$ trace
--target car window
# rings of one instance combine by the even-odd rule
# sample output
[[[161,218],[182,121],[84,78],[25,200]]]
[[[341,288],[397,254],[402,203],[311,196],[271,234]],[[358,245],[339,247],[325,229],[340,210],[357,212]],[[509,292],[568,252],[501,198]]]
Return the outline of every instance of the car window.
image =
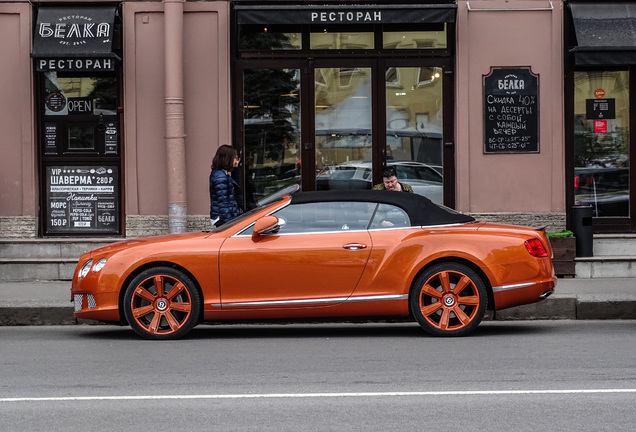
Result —
[[[438,172],[433,169],[429,167],[418,167],[417,172],[417,178],[428,181],[438,182],[442,182],[442,177]]]
[[[292,204],[273,214],[286,221],[279,234],[327,232],[350,230],[366,230],[376,205],[375,203],[355,202],[322,202],[318,203]]]
[[[372,220],[370,228],[373,229],[382,229],[402,227],[406,227],[411,226],[410,219],[405,211],[399,207],[387,204],[380,204]]]
[[[352,230],[366,230],[376,207],[377,203],[359,202],[322,202],[316,203],[291,204],[272,214],[284,221],[278,234],[315,233],[324,232],[332,232]],[[253,226],[245,230],[239,235],[252,235]]]

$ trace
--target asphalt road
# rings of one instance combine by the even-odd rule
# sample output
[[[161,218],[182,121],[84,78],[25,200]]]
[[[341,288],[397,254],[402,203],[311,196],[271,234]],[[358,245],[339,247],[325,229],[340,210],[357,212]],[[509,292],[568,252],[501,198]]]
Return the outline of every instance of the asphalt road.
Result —
[[[201,326],[187,340],[162,342],[140,340],[130,329],[106,326],[0,327],[0,431],[174,431],[397,431],[401,430],[516,431],[633,431],[636,423],[636,321],[517,321],[483,323],[471,337],[441,340],[426,335],[414,324]]]

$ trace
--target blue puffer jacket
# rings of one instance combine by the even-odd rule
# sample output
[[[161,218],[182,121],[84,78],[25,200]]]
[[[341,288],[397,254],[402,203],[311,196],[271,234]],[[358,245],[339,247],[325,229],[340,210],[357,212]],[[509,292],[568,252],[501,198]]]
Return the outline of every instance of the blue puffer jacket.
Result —
[[[238,205],[235,193],[235,189],[240,190],[239,186],[231,177],[222,170],[215,170],[211,172],[209,180],[210,206],[210,218],[214,221],[218,216],[219,220],[216,224],[218,226],[238,216],[241,212]]]

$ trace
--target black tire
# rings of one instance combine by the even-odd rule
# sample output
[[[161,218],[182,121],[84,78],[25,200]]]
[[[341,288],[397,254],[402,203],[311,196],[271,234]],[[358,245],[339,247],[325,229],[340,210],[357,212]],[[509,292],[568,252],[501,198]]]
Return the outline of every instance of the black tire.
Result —
[[[422,328],[433,336],[462,336],[470,334],[481,322],[487,308],[488,297],[484,283],[477,273],[463,264],[449,262],[436,264],[421,274],[415,281],[410,291],[410,304],[413,315]]]
[[[195,285],[190,278],[181,271],[168,267],[156,267],[145,270],[132,280],[126,289],[123,306],[125,316],[132,329],[140,336],[147,339],[162,340],[183,338],[197,323],[201,310],[201,297]]]

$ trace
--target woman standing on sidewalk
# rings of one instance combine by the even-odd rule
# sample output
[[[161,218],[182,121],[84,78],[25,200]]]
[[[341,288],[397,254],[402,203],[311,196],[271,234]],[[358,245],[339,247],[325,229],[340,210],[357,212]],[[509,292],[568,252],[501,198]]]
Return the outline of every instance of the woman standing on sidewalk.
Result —
[[[242,195],[240,187],[236,181],[232,179],[231,174],[233,168],[237,167],[240,161],[236,149],[228,145],[222,145],[218,149],[213,159],[209,181],[210,207],[210,218],[213,226],[217,227],[225,223],[238,216],[241,212],[239,204],[242,200]]]

